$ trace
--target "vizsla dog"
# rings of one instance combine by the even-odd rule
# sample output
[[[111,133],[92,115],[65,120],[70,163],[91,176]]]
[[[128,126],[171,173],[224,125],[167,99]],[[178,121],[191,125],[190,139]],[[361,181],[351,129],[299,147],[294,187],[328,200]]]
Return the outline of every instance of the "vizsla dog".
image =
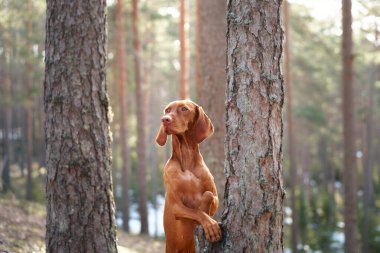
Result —
[[[201,107],[189,100],[181,100],[172,102],[166,106],[164,115],[161,120],[161,125],[155,142],[162,146],[166,144],[167,135],[172,135],[172,155],[166,164],[163,173],[166,192],[164,214],[164,227],[166,238],[166,253],[190,253],[195,252],[194,237],[194,230],[196,225],[199,224],[203,227],[207,240],[215,242],[221,239],[221,231],[218,224],[211,216],[214,215],[218,206],[218,200],[216,188],[213,177],[204,162],[199,150],[199,144],[213,133],[213,126],[210,120]]]

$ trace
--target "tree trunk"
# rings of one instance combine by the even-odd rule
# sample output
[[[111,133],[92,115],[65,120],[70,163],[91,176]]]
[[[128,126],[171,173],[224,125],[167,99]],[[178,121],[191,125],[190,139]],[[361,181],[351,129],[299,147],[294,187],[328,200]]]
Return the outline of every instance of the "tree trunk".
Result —
[[[226,66],[226,38],[225,38],[227,26],[225,15],[226,15],[226,2],[222,0],[214,1],[216,0],[199,0],[198,11],[198,26],[197,30],[199,34],[197,37],[199,38],[197,53],[199,60],[199,73],[198,100],[212,120],[214,127],[214,134],[207,142],[201,145],[202,154],[214,178],[217,188],[219,200],[219,207],[215,218],[220,219],[223,208],[223,201],[225,181],[224,172],[224,148],[223,144],[225,133],[225,127],[224,106],[225,96],[226,74],[225,70]]]
[[[29,96],[28,101],[25,109],[26,111],[26,152],[27,172],[27,176],[26,187],[25,191],[26,200],[32,200],[33,196],[32,195],[32,159],[33,137],[33,98]],[[32,51],[31,42],[29,42],[27,48],[28,50],[26,60],[26,88],[30,93],[33,87],[33,72]],[[25,24],[28,38],[32,35],[32,23],[30,19],[28,19]],[[31,1],[29,0],[27,3],[29,12],[31,10]]]
[[[2,180],[2,192],[7,193],[11,188],[10,165],[10,145],[9,136],[11,129],[11,109],[9,104],[6,104],[3,109],[3,146],[3,167],[1,172]],[[11,96],[11,80],[9,74],[8,69],[4,68],[4,80],[3,78],[4,92],[9,96]],[[6,64],[5,60],[3,64]]]
[[[137,170],[138,192],[139,213],[140,215],[141,227],[140,234],[148,234],[147,202],[147,193],[146,170],[146,148],[145,119],[145,115],[143,109],[144,105],[143,100],[143,95],[141,79],[140,66],[140,45],[138,27],[138,0],[132,0],[132,26],[133,32],[134,50],[135,72],[136,97],[137,131]]]
[[[294,253],[298,252],[297,247],[297,219],[296,196],[296,191],[298,183],[297,176],[297,169],[295,155],[296,155],[295,148],[295,142],[293,132],[293,111],[292,88],[292,84],[290,64],[290,48],[289,25],[289,6],[288,1],[284,1],[284,21],[285,41],[284,45],[285,57],[285,82],[286,88],[287,110],[287,126],[288,148],[289,167],[290,183],[290,195],[292,215],[291,234],[291,244],[292,252]]]
[[[357,210],[356,203],[357,196],[356,189],[355,142],[353,96],[353,65],[352,42],[352,30],[351,25],[352,21],[351,12],[351,0],[342,0],[342,25],[343,29],[342,40],[342,61],[343,66],[342,71],[342,97],[343,101],[342,105],[343,117],[343,135],[344,157],[344,171],[343,175],[344,185],[344,215],[345,249],[345,253],[358,253],[357,226]]]
[[[128,139],[128,133],[127,124],[126,120],[128,115],[127,104],[126,84],[127,80],[126,76],[125,43],[124,23],[123,2],[122,0],[117,0],[115,19],[117,34],[116,59],[117,63],[115,67],[116,67],[116,81],[118,85],[120,117],[120,137],[122,161],[122,205],[123,227],[125,231],[129,232],[129,216],[130,200],[128,192],[129,190],[129,152],[127,143]]]
[[[117,252],[116,244],[115,209],[113,196],[111,170],[111,157],[109,123],[109,103],[107,94],[105,65],[106,61],[106,1],[76,1],[72,2],[53,0],[47,0],[47,15],[45,91],[44,96],[46,117],[47,169],[47,215],[46,252]]]
[[[182,99],[189,99],[188,75],[187,51],[187,46],[186,25],[186,0],[180,0],[180,16],[179,29],[180,51],[180,77],[179,98]]]
[[[225,170],[227,178],[225,197],[225,207],[222,218],[223,238],[208,251],[196,246],[199,252],[283,252],[283,208],[284,194],[282,178],[282,136],[283,128],[281,116],[284,96],[283,89],[283,82],[280,70],[283,37],[280,21],[280,0],[267,2],[248,0],[228,1],[227,16],[228,29],[227,34],[227,84],[226,119],[227,123],[225,144],[226,150]],[[197,244],[202,245],[202,237],[197,236],[196,240]]]
[[[367,114],[366,131],[366,151],[364,157],[364,180],[363,203],[364,214],[363,237],[363,253],[369,253],[370,251],[369,245],[370,233],[369,235],[370,227],[370,218],[372,214],[373,201],[374,199],[372,174],[373,158],[372,132],[373,118],[374,97],[375,93],[375,83],[377,79],[376,71],[376,67],[371,74],[370,87],[368,95],[369,97]]]

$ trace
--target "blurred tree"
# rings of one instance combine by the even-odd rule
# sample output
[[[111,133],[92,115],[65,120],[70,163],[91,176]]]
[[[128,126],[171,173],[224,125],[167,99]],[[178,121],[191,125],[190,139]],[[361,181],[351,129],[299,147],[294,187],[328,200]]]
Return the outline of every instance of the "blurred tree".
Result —
[[[285,59],[285,84],[286,88],[287,110],[287,128],[288,150],[289,163],[290,179],[291,184],[290,187],[291,209],[292,213],[291,236],[291,244],[292,252],[294,253],[298,252],[297,247],[297,238],[298,234],[297,230],[297,219],[296,196],[296,190],[298,185],[298,181],[296,161],[295,154],[296,156],[295,148],[295,144],[293,132],[293,110],[292,89],[292,85],[290,59],[291,55],[290,51],[289,12],[289,5],[287,0],[285,0],[283,8],[284,14],[284,21],[285,41],[284,45]]]
[[[141,79],[140,64],[141,57],[140,53],[141,49],[138,26],[139,22],[139,17],[138,0],[132,0],[132,25],[133,35],[134,53],[135,75],[136,106],[137,126],[137,179],[138,187],[137,192],[138,196],[139,210],[141,225],[141,234],[148,234],[148,227],[147,200],[146,158],[146,141],[145,120],[146,116],[143,109],[144,107],[144,97]]]
[[[186,17],[187,13],[186,8],[186,0],[180,0],[180,7],[179,5],[180,13],[179,31],[180,51],[180,73],[179,98],[182,99],[188,99],[189,97],[188,77],[188,73],[187,50],[187,44],[186,21]]]
[[[210,117],[214,126],[214,134],[205,143],[201,145],[202,154],[214,178],[217,188],[219,200],[219,207],[215,217],[220,220],[223,209],[224,187],[225,183],[224,170],[224,151],[225,125],[224,106],[225,96],[226,74],[225,70],[226,66],[226,41],[225,36],[227,27],[225,15],[226,15],[226,2],[222,0],[197,0],[197,11],[198,15],[197,19],[197,48],[196,52],[198,61],[197,74],[198,78],[197,89],[197,99]]]
[[[116,243],[116,233],[111,171],[111,158],[109,124],[109,104],[107,94],[105,69],[106,51],[106,1],[65,2],[53,0],[47,0],[46,49],[45,95],[47,159],[47,215],[46,252],[117,252]]]
[[[354,119],[354,105],[353,82],[353,58],[354,58],[352,50],[352,31],[351,0],[342,0],[342,27],[343,31],[342,36],[342,96],[343,128],[344,159],[343,166],[344,170],[343,174],[344,186],[344,214],[345,250],[346,253],[358,253],[357,226],[357,208],[356,175],[355,142]]]
[[[27,101],[25,109],[26,113],[25,115],[26,117],[25,121],[26,123],[25,127],[26,129],[26,150],[27,172],[27,177],[26,190],[25,195],[27,200],[32,200],[32,190],[33,192],[32,185],[32,159],[33,137],[33,102],[31,98]],[[29,17],[25,23],[27,36],[26,57],[26,63],[25,61],[26,69],[25,78],[26,90],[31,92],[33,88],[33,73],[32,48],[32,42],[31,38],[32,34],[32,21]],[[28,0],[26,4],[28,13],[30,13],[32,9],[32,4],[31,0]]]
[[[126,66],[125,53],[126,55],[125,47],[124,16],[123,0],[118,0],[116,6],[115,20],[117,41],[115,59],[116,57],[115,71],[114,69],[115,79],[118,84],[119,102],[120,138],[121,147],[122,179],[121,178],[122,186],[122,201],[123,229],[128,232],[129,230],[129,218],[130,200],[128,191],[129,191],[129,152],[127,143],[128,137],[127,121],[126,120],[128,116],[126,86],[127,79],[126,76]]]
[[[0,86],[2,93],[7,95],[9,98],[1,103],[3,116],[2,125],[3,129],[2,133],[3,147],[3,152],[2,156],[3,162],[1,173],[2,179],[2,192],[7,193],[11,188],[10,165],[11,161],[10,152],[10,142],[9,138],[11,130],[11,107],[10,103],[11,89],[11,80],[9,75],[9,71],[7,61],[7,57],[11,57],[6,55],[6,48],[4,48],[1,57],[1,67],[2,65],[1,71],[2,77],[0,80],[2,83],[2,87]]]
[[[282,109],[284,96],[283,91],[283,83],[280,68],[282,49],[282,30],[279,17],[281,1],[261,2],[245,0],[239,2],[229,1],[227,9],[227,80],[226,119],[227,123],[226,136],[226,153],[225,168],[227,177],[224,216],[222,217],[223,235],[222,241],[213,245],[211,251],[204,249],[203,240],[198,236],[198,252],[283,252],[283,209],[284,191],[282,183]]]

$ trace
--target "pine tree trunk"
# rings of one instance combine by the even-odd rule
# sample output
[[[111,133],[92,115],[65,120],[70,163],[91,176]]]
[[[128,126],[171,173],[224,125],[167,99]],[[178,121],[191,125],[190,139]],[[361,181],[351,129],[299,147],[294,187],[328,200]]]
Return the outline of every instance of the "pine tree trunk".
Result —
[[[106,61],[106,1],[76,1],[72,2],[53,0],[47,0],[46,67],[44,89],[44,96],[46,117],[47,169],[47,215],[46,252],[100,252],[117,252],[116,243],[115,210],[112,187],[110,138],[109,127],[109,103],[107,94],[105,65]]]
[[[376,72],[377,68],[375,67],[372,71],[371,76],[371,80],[370,87],[368,95],[369,97],[367,114],[366,129],[366,151],[364,157],[364,180],[363,203],[364,214],[363,235],[363,253],[369,253],[370,251],[369,243],[370,235],[369,233],[370,229],[370,218],[372,214],[373,201],[374,199],[372,174],[373,172],[372,165],[373,167],[373,157],[372,132],[373,118],[374,96],[375,92]]]
[[[180,0],[180,17],[179,28],[180,50],[180,77],[179,98],[182,99],[188,99],[189,97],[188,77],[188,73],[187,52],[187,47],[186,24],[186,0]]]
[[[224,147],[223,143],[225,134],[225,113],[224,109],[226,77],[226,39],[225,37],[227,28],[226,17],[226,2],[222,0],[199,0],[198,12],[199,16],[198,25],[199,41],[197,44],[199,48],[197,49],[199,61],[199,72],[198,100],[212,120],[214,127],[214,134],[207,142],[201,145],[202,154],[214,178],[217,188],[219,200],[219,207],[215,218],[220,219],[223,209],[223,201],[225,181],[224,172]]]
[[[225,198],[225,207],[222,218],[223,238],[208,251],[196,246],[199,252],[258,252],[283,252],[283,208],[284,194],[282,178],[282,136],[283,128],[281,116],[284,96],[283,87],[283,82],[280,70],[283,37],[280,21],[280,0],[267,2],[248,0],[228,1],[227,14],[227,84],[226,119],[227,123],[225,144],[226,150],[225,170],[227,178]],[[202,237],[197,236],[196,243],[202,245]]]
[[[351,0],[342,0],[342,9],[343,15],[342,24],[343,28],[342,41],[342,59],[343,63],[342,74],[342,97],[343,101],[342,105],[343,117],[343,135],[344,157],[344,170],[343,174],[344,186],[344,216],[345,248],[345,253],[358,253],[357,226],[357,210],[356,201],[357,197],[356,188],[356,179],[355,138],[353,98],[353,65],[352,42],[352,30],[351,26],[352,22],[351,11]]]
[[[289,21],[289,6],[288,1],[284,1],[284,21],[285,41],[284,45],[285,61],[285,82],[286,88],[287,110],[287,130],[289,159],[290,183],[291,181],[290,190],[290,195],[292,215],[291,234],[291,244],[292,252],[294,253],[298,252],[297,247],[297,219],[296,196],[296,189],[298,184],[297,175],[297,169],[295,155],[296,155],[295,148],[295,142],[293,132],[293,117],[292,84],[290,64],[290,52]]]
[[[142,88],[140,68],[140,44],[138,28],[138,0],[132,0],[132,24],[133,34],[134,48],[135,70],[136,97],[137,131],[137,172],[138,194],[139,211],[141,224],[140,234],[148,234],[147,202],[147,192],[146,169],[146,144],[145,121],[143,93]]]
[[[129,232],[129,218],[130,200],[128,192],[129,188],[129,176],[130,172],[129,165],[129,152],[127,143],[128,139],[128,133],[127,124],[126,120],[128,115],[127,104],[126,84],[127,80],[126,76],[125,43],[124,21],[123,4],[122,0],[117,0],[115,19],[117,34],[116,59],[117,63],[115,67],[117,72],[116,80],[118,84],[119,101],[120,119],[120,137],[122,161],[122,205],[123,227],[125,231]]]
[[[26,193],[25,195],[27,200],[32,200],[33,196],[32,195],[32,159],[33,137],[33,98],[29,98],[26,108],[25,107],[26,113],[26,151],[27,173]],[[27,46],[28,50],[26,62],[26,89],[30,92],[33,87],[33,68],[32,57],[32,48],[30,42]],[[26,23],[26,29],[28,38],[32,35],[32,23],[29,18]],[[31,10],[31,1],[27,1],[28,10]]]
[[[3,167],[1,172],[2,182],[2,192],[7,193],[11,188],[10,165],[10,143],[9,136],[11,128],[11,110],[10,105],[6,104],[3,109],[3,125],[2,123],[3,131]],[[3,78],[4,92],[9,96],[11,96],[11,81],[8,70],[4,68],[4,80]],[[5,60],[3,64],[6,64]]]

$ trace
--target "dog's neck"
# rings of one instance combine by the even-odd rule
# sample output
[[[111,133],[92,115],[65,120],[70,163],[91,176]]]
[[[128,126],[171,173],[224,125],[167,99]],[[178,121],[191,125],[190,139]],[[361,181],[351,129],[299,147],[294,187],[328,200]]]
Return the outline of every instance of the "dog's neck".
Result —
[[[202,158],[202,157],[199,150],[199,144],[193,141],[192,139],[187,132],[186,133],[179,135],[173,134],[172,137],[172,158],[180,163],[182,170],[192,170],[195,166],[201,162]]]

